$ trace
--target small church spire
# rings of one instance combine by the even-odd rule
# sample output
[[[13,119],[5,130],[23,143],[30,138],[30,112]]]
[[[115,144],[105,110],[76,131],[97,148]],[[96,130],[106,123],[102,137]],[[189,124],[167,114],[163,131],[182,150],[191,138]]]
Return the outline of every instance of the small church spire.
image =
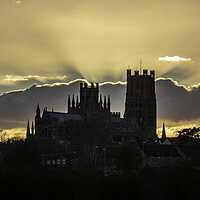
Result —
[[[166,134],[164,121],[163,123],[162,136],[162,140],[165,140],[166,138]]]

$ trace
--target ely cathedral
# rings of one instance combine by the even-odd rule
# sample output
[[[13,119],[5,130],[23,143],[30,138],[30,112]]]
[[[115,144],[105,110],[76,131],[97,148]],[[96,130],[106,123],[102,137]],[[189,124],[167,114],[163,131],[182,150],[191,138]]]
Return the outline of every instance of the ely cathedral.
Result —
[[[31,132],[30,129],[29,120],[27,126],[27,140],[49,140],[53,139],[57,140],[65,138],[69,139],[73,134],[77,134],[77,131],[81,132],[84,125],[88,123],[103,128],[102,135],[106,128],[110,134],[127,135],[132,139],[137,140],[150,140],[156,138],[156,107],[155,84],[155,73],[152,69],[148,74],[148,70],[143,70],[143,74],[136,70],[132,76],[131,69],[127,69],[127,77],[126,94],[124,118],[121,118],[119,112],[111,112],[111,99],[110,95],[102,97],[100,93],[100,88],[98,83],[94,84],[92,82],[90,87],[87,83],[80,83],[79,97],[75,97],[74,95],[68,97],[67,105],[68,111],[65,113],[50,111],[45,108],[41,116],[39,104],[37,106],[35,120],[35,127],[32,122]]]

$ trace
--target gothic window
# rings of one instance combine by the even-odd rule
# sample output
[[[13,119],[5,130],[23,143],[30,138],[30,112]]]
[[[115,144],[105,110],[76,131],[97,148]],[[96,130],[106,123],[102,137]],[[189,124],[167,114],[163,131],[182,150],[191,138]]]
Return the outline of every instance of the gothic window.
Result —
[[[47,165],[50,165],[51,163],[51,161],[49,160],[47,160]]]
[[[63,165],[67,164],[66,163],[66,159],[63,159],[62,162]]]
[[[169,160],[172,161],[173,161],[173,157],[169,157]]]
[[[148,158],[150,159],[148,160],[153,161],[154,159],[154,157],[152,156]]]
[[[61,164],[61,160],[59,158],[57,161],[58,166],[59,165]]]

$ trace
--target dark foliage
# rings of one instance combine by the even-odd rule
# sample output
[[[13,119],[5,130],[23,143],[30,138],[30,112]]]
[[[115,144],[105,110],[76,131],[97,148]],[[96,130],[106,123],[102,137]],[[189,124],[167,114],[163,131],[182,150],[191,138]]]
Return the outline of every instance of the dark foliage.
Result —
[[[32,144],[28,144],[22,141],[17,141],[13,142],[6,145],[8,146],[6,151],[4,154],[2,161],[5,166],[12,166],[12,168],[17,167],[17,168],[19,167],[32,166],[39,165],[40,161],[40,156],[38,151],[37,150],[36,146]]]
[[[183,129],[179,131],[178,130],[179,136],[179,141],[181,144],[192,143],[199,143],[200,141],[200,127],[194,127],[192,128]]]
[[[123,174],[126,174],[131,173],[132,170],[138,168],[141,163],[141,151],[133,147],[128,146],[124,146],[120,148],[118,154],[116,161],[116,165],[117,169],[121,169],[123,172]]]
[[[92,174],[89,173],[84,175],[76,172],[65,170],[49,170],[42,168],[38,168],[34,170],[20,169],[21,170],[9,172],[7,169],[4,173],[0,172],[0,184],[1,198],[6,197],[6,199],[14,199],[18,197],[21,199],[66,199],[97,200],[101,199],[105,200],[116,199],[136,199],[140,200],[144,199],[146,200],[169,199],[173,200],[178,199],[184,200],[185,199],[198,199],[200,194],[200,185],[199,180],[200,176],[200,172],[191,168],[186,167],[180,169],[156,170],[146,169],[134,175],[129,176],[111,177],[105,177]]]

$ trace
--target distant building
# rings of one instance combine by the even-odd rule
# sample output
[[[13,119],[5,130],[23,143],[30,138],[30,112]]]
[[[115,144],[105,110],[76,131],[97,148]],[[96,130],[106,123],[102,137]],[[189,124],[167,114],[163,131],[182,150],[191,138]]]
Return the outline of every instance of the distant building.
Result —
[[[153,168],[170,167],[174,167],[179,161],[183,160],[182,154],[181,153],[177,148],[176,146],[172,145],[159,145],[157,144],[153,145],[145,144],[142,149],[144,154],[143,161],[143,166],[148,166]]]
[[[127,85],[126,96],[125,109],[124,118],[127,125],[137,132],[140,132],[140,136],[142,135],[143,138],[156,138],[156,107],[155,84],[155,71],[151,70],[150,69],[150,74],[148,74],[148,70],[143,70],[143,74],[140,74],[138,70],[134,70],[134,75],[131,74],[131,69],[127,69]]]

